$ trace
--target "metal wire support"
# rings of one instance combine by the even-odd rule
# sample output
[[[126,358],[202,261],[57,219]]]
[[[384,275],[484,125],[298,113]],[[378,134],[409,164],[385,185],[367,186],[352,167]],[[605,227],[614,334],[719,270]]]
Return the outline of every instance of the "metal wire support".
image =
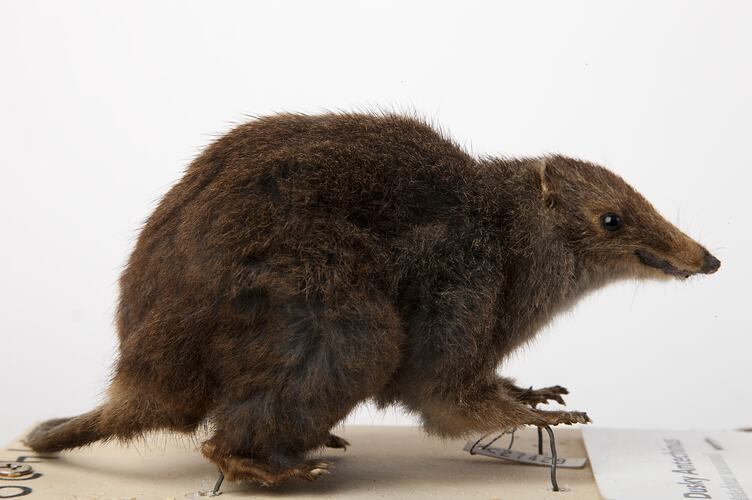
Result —
[[[537,430],[538,444],[538,455],[542,455],[543,453],[543,441],[542,428],[538,426]],[[531,406],[535,409],[537,406],[537,404],[534,404]],[[528,391],[532,391],[532,385],[528,390]]]
[[[557,453],[555,445],[555,440],[553,431],[550,426],[546,426],[545,429],[548,434],[550,443],[551,455],[552,462],[551,463],[551,477],[552,489],[556,492],[560,491],[557,480]],[[539,429],[539,435],[543,434],[542,433],[540,427]]]
[[[218,478],[210,495],[208,496],[217,496],[221,494],[220,491],[219,491],[224,480],[224,474],[221,470]]]
[[[538,454],[541,455],[543,454],[543,441],[542,428],[538,426],[537,430],[538,442]]]
[[[511,434],[511,438],[509,443],[506,449],[511,449],[513,445],[514,441],[516,428],[512,428],[512,431],[506,430],[499,434],[487,443],[480,448],[486,449],[502,437],[507,434]]]
[[[475,454],[475,449],[478,445],[484,438],[488,436],[488,433],[487,433],[485,434],[484,434],[476,441],[475,442],[469,451],[470,454],[473,455]]]
[[[516,430],[518,429],[514,428],[511,432],[511,436],[510,441],[508,445],[508,448],[511,449],[514,443]]]
[[[552,429],[549,425],[544,427],[538,427],[538,455],[543,455],[542,449],[543,443],[542,432],[544,428],[548,434],[549,438],[551,453],[551,467],[550,465],[552,490],[556,492],[560,491],[557,479],[558,459],[555,442],[555,437]],[[511,434],[510,442],[506,448],[511,450],[515,439],[516,428],[504,431],[496,436],[488,442],[481,445],[481,443],[489,434],[482,435],[479,439],[474,442],[469,451],[471,455],[475,455],[475,450],[480,444],[480,448],[485,450],[502,437],[507,434]],[[215,491],[219,488],[216,486]],[[218,483],[220,485],[221,479]]]

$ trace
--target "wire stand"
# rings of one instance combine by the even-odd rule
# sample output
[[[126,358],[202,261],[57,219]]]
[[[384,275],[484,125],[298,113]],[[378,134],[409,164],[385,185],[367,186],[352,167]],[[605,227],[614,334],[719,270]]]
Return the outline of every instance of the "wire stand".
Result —
[[[544,430],[540,427],[537,428],[538,444],[538,454],[541,455],[543,454],[543,439],[542,430]]]
[[[224,480],[224,475],[222,471],[221,471],[212,491],[209,496],[217,496],[221,495],[221,492],[219,491]]]
[[[552,462],[551,463],[551,482],[553,491],[557,492],[560,491],[557,480],[557,451],[556,451],[554,434],[552,429],[549,425],[544,428],[547,432],[549,437],[551,453]],[[542,433],[540,428],[538,429],[539,437],[542,437]],[[542,444],[539,440],[539,448],[542,448]]]
[[[544,427],[538,427],[538,454],[542,456],[543,440],[543,430],[545,429],[549,437],[551,453],[551,465],[550,467],[552,490],[556,492],[560,491],[557,479],[557,465],[558,458],[555,443],[555,436],[553,430],[549,425]],[[485,444],[481,446],[481,449],[486,449],[506,434],[511,434],[510,442],[506,449],[511,449],[514,442],[516,428],[509,431],[504,431]],[[475,455],[475,448],[489,435],[488,433],[481,436],[473,445],[469,451],[471,455]]]

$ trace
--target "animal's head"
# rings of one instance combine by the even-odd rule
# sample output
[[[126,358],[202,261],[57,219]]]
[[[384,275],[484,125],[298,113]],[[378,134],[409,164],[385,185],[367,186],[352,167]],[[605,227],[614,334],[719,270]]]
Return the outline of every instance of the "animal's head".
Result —
[[[661,216],[649,202],[621,178],[602,167],[560,156],[554,156],[538,161],[535,168],[540,177],[542,201],[554,217],[556,226],[573,250],[580,269],[598,281],[632,277],[645,278],[671,277],[686,278],[697,273],[712,274],[720,268],[720,261],[699,244]]]

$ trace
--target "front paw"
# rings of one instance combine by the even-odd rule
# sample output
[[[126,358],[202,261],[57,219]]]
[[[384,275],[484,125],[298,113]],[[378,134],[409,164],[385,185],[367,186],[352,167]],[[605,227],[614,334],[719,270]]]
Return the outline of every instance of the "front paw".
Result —
[[[517,395],[517,399],[522,402],[529,405],[534,406],[538,404],[545,404],[549,401],[555,401],[563,405],[566,404],[562,396],[570,393],[565,387],[556,385],[539,389],[534,389],[530,388],[522,391]]]
[[[575,411],[546,411],[533,409],[533,417],[528,424],[540,427],[551,426],[555,426],[561,424],[567,425],[578,424],[587,424],[592,422],[587,413]]]

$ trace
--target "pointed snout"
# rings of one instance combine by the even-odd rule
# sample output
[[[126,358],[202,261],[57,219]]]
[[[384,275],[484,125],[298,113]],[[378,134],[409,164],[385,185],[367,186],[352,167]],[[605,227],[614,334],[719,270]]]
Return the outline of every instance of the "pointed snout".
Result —
[[[706,274],[713,274],[719,269],[721,264],[720,260],[711,254],[709,252],[705,251],[703,262],[700,272]]]
[[[671,238],[667,239],[668,243],[664,242],[658,245],[659,249],[654,249],[647,246],[643,249],[638,249],[635,253],[638,259],[643,265],[657,269],[668,275],[684,278],[697,274],[713,274],[720,268],[721,262],[701,245],[676,229]]]

